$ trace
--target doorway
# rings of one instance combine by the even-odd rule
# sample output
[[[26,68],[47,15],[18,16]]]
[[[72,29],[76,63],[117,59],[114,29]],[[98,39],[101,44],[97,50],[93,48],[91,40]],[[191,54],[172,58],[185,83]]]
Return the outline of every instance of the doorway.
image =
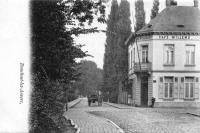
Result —
[[[141,78],[141,106],[146,106],[144,107],[148,106],[148,75],[142,75]]]

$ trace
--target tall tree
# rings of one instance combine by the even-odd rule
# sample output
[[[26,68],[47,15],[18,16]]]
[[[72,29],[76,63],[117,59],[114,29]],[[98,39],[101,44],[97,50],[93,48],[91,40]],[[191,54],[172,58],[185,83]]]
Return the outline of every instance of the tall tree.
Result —
[[[104,57],[103,74],[103,87],[102,91],[107,94],[113,94],[114,91],[116,87],[116,83],[115,77],[117,76],[114,76],[116,72],[114,65],[115,56],[114,53],[116,45],[116,38],[117,40],[116,31],[116,25],[118,21],[118,4],[117,0],[112,0],[111,10],[109,15],[108,17],[107,24],[107,28],[106,39],[105,50]]]
[[[152,20],[155,16],[156,18],[157,13],[158,15],[159,9],[159,3],[160,5],[159,0],[154,0],[152,9],[151,10],[151,18]]]
[[[94,14],[101,14],[98,18],[99,21],[104,22],[105,11],[105,7],[99,2],[95,3],[91,1],[86,1],[77,0],[73,1],[69,0],[64,1],[62,0],[32,0],[30,4],[31,6],[31,28],[32,64],[32,78],[33,84],[31,98],[30,121],[30,133],[45,132],[51,132],[51,126],[47,121],[51,119],[49,116],[56,116],[61,117],[63,113],[65,102],[66,104],[66,94],[67,90],[70,86],[71,81],[76,80],[78,75],[76,68],[77,64],[75,61],[76,58],[81,58],[87,55],[81,50],[81,46],[75,45],[71,34],[76,34],[92,32],[95,30],[93,29],[85,29],[84,25],[87,21],[88,24],[92,23]],[[78,27],[74,27],[76,19],[83,28]],[[71,26],[73,28],[66,28],[66,25]]]
[[[134,30],[135,28],[135,32],[139,31],[145,24],[145,17],[144,4],[143,0],[137,0],[135,3],[135,16],[136,22]]]
[[[115,52],[116,53],[115,58],[115,65],[117,76],[117,93],[119,89],[119,85],[121,81],[122,84],[124,89],[127,88],[126,84],[127,85],[126,81],[128,81],[128,49],[126,45],[125,44],[126,39],[127,39],[131,32],[131,28],[130,11],[130,3],[126,0],[121,0],[121,2],[119,8],[119,19],[117,25],[117,44]]]
[[[128,52],[127,48],[124,43],[131,31],[131,22],[129,16],[130,18],[130,5],[128,1],[126,0],[122,0],[119,7],[118,8],[117,0],[113,0],[110,14],[109,19],[107,25],[107,30],[111,31],[115,34],[107,34],[106,45],[104,57],[104,72],[103,74],[104,92],[109,92],[109,100],[112,102],[117,102],[118,96],[119,82],[125,82],[127,79],[128,67],[127,62],[128,64]]]
[[[81,77],[80,75],[79,80],[74,83],[74,86],[78,91],[81,95],[85,96],[96,93],[99,89],[99,87],[102,81],[102,70],[98,68],[97,67],[96,63],[91,61],[83,60],[80,63],[79,67],[78,65],[78,72],[81,73]]]

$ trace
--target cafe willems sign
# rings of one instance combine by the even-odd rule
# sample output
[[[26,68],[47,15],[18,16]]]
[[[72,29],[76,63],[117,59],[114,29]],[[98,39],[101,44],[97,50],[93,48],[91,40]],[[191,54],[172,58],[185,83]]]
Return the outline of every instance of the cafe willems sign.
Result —
[[[159,35],[159,39],[173,39],[186,40],[191,39],[189,35]]]
[[[141,41],[144,40],[142,41],[147,40],[155,39],[164,40],[200,40],[200,36],[196,36],[184,35],[152,35],[154,36],[151,35],[149,36],[141,36],[137,37],[137,41]]]

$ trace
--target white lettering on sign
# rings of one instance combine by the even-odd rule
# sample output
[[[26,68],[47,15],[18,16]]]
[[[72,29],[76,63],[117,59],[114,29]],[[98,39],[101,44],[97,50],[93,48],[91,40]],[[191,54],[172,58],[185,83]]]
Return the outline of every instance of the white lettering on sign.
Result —
[[[190,39],[190,36],[186,35],[181,35],[183,36],[172,36],[172,39]]]
[[[188,35],[159,35],[159,39],[177,39],[184,40],[182,39],[186,40],[190,39],[190,36]]]
[[[159,35],[159,39],[168,39],[168,35]]]

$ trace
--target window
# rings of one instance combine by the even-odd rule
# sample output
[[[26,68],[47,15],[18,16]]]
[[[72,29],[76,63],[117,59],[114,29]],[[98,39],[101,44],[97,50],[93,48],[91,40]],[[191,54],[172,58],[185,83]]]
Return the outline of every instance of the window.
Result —
[[[186,99],[190,99],[194,98],[194,93],[195,81],[194,77],[186,77],[185,80],[185,89],[184,93],[185,91],[184,95],[185,93],[185,97]]]
[[[144,46],[142,46],[142,63],[147,63],[148,61],[148,46],[146,45]]]
[[[195,46],[193,45],[186,45],[186,65],[194,65],[195,63]]]
[[[132,51],[131,49],[130,61],[130,67],[132,70]]]
[[[174,86],[173,77],[165,77],[164,80],[164,98],[170,99],[168,98],[173,98],[173,92]]]
[[[164,47],[164,64],[169,65],[174,65],[174,45],[172,44],[166,44]]]
[[[135,47],[133,50],[133,63],[135,63]]]

